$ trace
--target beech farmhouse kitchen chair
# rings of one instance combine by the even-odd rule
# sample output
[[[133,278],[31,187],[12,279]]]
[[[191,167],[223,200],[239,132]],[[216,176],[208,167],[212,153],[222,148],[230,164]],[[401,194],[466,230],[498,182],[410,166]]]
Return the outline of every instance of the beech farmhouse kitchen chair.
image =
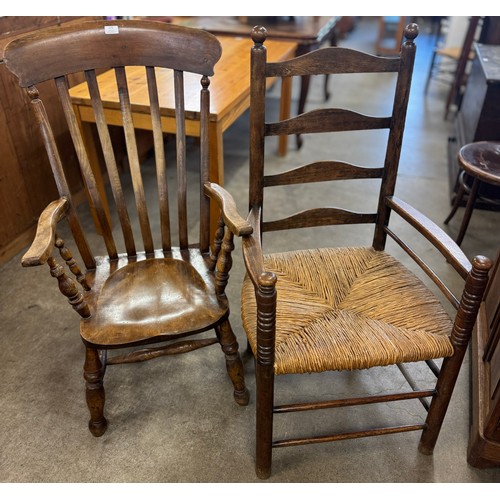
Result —
[[[272,449],[283,447],[418,430],[422,430],[419,448],[423,454],[432,454],[445,415],[481,302],[491,262],[480,255],[470,262],[455,243],[437,226],[394,194],[416,48],[414,41],[418,33],[418,25],[411,24],[406,27],[400,56],[392,58],[377,57],[342,47],[324,48],[286,62],[270,63],[266,62],[266,28],[256,26],[252,32],[250,132],[250,191],[248,219],[254,232],[242,235],[242,249],[247,273],[243,284],[241,304],[243,324],[255,359],[256,381],[256,473],[261,479],[271,476]],[[375,117],[344,109],[315,109],[281,122],[266,121],[265,78],[325,74],[378,73],[393,73],[396,79],[391,116]],[[283,134],[307,134],[388,129],[387,142],[377,141],[376,145],[386,148],[383,166],[359,166],[331,159],[314,162],[285,171],[266,175],[265,137]],[[309,437],[290,437],[290,431],[280,440],[274,437],[273,416],[282,413],[409,400],[418,398],[428,411],[426,420],[408,425],[380,427]],[[361,370],[396,364],[411,383],[411,391],[322,401],[275,404],[275,376],[330,371]],[[308,209],[277,220],[276,206],[267,214],[266,209],[277,186],[284,190],[303,183],[302,193],[288,196],[291,205],[304,198],[305,184],[344,180],[375,179],[379,195],[369,211],[357,212],[329,207]],[[374,228],[372,243],[362,247],[330,248],[325,238],[325,248],[300,249],[267,254],[263,247],[263,233],[287,229],[286,243],[294,242],[293,229],[340,224],[372,224]],[[458,300],[444,283],[389,223],[391,215],[405,221],[443,255],[465,282],[462,296]],[[385,249],[388,235],[423,269],[457,311],[452,319],[426,284]],[[418,389],[405,364],[424,360],[437,378],[437,385],[429,389]],[[286,205],[287,197],[282,197],[279,205]],[[444,357],[442,365],[433,361]],[[318,196],[309,198],[319,203]]]
[[[108,365],[147,360],[163,355],[182,353],[218,343],[224,352],[229,376],[234,386],[234,398],[239,405],[246,405],[249,398],[235,336],[230,326],[228,302],[224,292],[231,264],[232,236],[252,231],[248,223],[233,216],[225,229],[222,219],[215,241],[211,241],[209,233],[209,197],[203,190],[208,178],[209,77],[221,55],[221,46],[214,36],[204,31],[149,21],[90,21],[62,28],[44,30],[12,41],[5,50],[4,62],[26,90],[49,157],[60,198],[52,202],[41,214],[34,242],[22,259],[23,266],[49,265],[51,275],[57,279],[60,290],[81,318],[80,336],[86,348],[84,371],[87,403],[90,413],[89,428],[93,435],[100,436],[106,431],[107,423],[104,412],[103,376]],[[42,98],[36,86],[49,79],[55,82],[93,210],[97,218],[108,255],[94,256],[82,227]],[[127,86],[127,66],[143,66],[148,82],[155,153],[161,235],[153,234],[142,174],[139,162]],[[84,71],[91,98],[114,206],[109,199],[109,217],[104,207],[108,201],[100,197],[68,92],[68,75]],[[188,241],[187,163],[183,82],[187,72],[200,75],[200,104],[201,126],[198,199],[200,206],[192,224],[199,222],[199,239]],[[129,169],[118,168],[101,104],[96,70],[101,68],[114,68],[121,109]],[[176,167],[166,164],[157,85],[157,72],[170,68],[174,73],[177,127],[176,142]],[[83,272],[57,231],[58,222],[67,219],[84,265]],[[172,166],[177,175],[177,189],[167,186],[167,173]],[[123,175],[130,175],[133,194],[127,199]],[[214,337],[184,338],[214,329]],[[120,239],[113,233],[111,220],[115,220],[116,232],[122,231]],[[108,357],[108,352],[125,348],[125,352]],[[57,252],[69,268],[69,273],[59,262]],[[219,187],[218,192],[230,205],[231,201]],[[172,240],[178,232],[178,245]],[[172,223],[177,212],[178,224]],[[131,208],[126,203],[135,200]]]

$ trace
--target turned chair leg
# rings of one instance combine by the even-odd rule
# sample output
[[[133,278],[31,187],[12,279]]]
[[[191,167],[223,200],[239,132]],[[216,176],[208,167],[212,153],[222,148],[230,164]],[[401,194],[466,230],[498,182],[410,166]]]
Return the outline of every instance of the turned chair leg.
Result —
[[[478,256],[472,260],[472,268],[466,280],[464,292],[461,299],[451,336],[454,352],[451,357],[444,359],[436,387],[436,393],[432,399],[426,421],[426,425],[422,433],[419,445],[419,451],[427,455],[432,454],[449,404],[468,345],[488,280],[488,274],[492,264],[486,257]]]
[[[98,437],[103,435],[107,428],[107,422],[104,416],[105,393],[103,385],[103,369],[99,354],[97,349],[87,347],[84,368],[84,376],[86,383],[86,400],[90,412],[89,429],[94,436]]]
[[[238,350],[238,343],[229,322],[227,320],[215,328],[216,333],[223,352],[224,352],[226,360],[226,366],[228,374],[234,386],[234,397],[236,402],[242,406],[246,406],[249,401],[249,392],[245,385],[243,365]]]

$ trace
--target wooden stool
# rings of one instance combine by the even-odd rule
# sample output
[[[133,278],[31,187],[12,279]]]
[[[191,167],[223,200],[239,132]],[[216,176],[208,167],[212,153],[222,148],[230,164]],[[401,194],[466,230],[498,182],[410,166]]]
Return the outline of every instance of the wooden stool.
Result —
[[[463,170],[460,175],[459,180],[459,188],[451,212],[443,223],[447,224],[455,214],[462,200],[465,193],[468,192],[468,198],[464,216],[456,242],[459,246],[463,239],[470,220],[481,182],[483,182],[500,186],[500,142],[482,141],[464,145],[460,150],[458,154],[458,160]],[[472,177],[473,181],[470,188],[466,185],[465,178],[466,175]]]

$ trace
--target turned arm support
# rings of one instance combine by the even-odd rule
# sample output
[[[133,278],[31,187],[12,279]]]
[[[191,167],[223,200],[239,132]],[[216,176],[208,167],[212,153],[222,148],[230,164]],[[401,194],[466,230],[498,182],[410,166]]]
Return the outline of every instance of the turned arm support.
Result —
[[[26,267],[37,266],[46,263],[52,253],[54,247],[56,235],[56,227],[58,222],[64,217],[69,205],[68,200],[64,197],[50,203],[44,210],[40,216],[35,237],[33,242],[28,250],[22,258],[22,266]]]
[[[471,269],[471,263],[459,246],[437,225],[417,210],[405,202],[393,196],[386,198],[386,205],[400,216],[424,236],[446,259],[460,275],[465,280]]]
[[[40,216],[34,241],[22,259],[22,266],[27,267],[42,265],[46,263],[50,269],[50,274],[57,279],[60,292],[66,297],[73,308],[81,317],[86,318],[91,317],[91,312],[76,282],[66,274],[63,267],[56,260],[52,254],[54,246],[58,248],[61,256],[84,290],[90,290],[85,278],[72,256],[71,252],[64,246],[64,241],[56,235],[57,223],[64,217],[69,205],[68,200],[63,197],[58,200],[54,201],[47,206]]]

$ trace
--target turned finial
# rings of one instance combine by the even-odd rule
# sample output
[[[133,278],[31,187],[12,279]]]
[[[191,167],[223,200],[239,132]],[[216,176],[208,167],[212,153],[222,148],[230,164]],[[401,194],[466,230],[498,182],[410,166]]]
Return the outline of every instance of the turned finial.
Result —
[[[204,75],[203,75],[201,79],[201,84],[203,89],[208,89],[208,88],[210,84],[210,80],[208,76]]]
[[[37,100],[39,97],[39,93],[38,89],[34,86],[29,86],[26,91],[29,97],[32,101]]]
[[[417,24],[415,23],[411,23],[406,26],[406,27],[404,31],[404,35],[406,39],[406,43],[413,43],[414,39],[418,36],[419,32],[419,28]]]
[[[267,30],[263,26],[257,25],[252,29],[251,36],[254,43],[258,45],[262,45],[265,41],[267,37]]]
[[[474,267],[475,268],[479,270],[485,272],[483,271],[488,272],[490,268],[491,268],[493,264],[491,260],[487,257],[480,255],[478,255],[473,258],[472,263]]]

